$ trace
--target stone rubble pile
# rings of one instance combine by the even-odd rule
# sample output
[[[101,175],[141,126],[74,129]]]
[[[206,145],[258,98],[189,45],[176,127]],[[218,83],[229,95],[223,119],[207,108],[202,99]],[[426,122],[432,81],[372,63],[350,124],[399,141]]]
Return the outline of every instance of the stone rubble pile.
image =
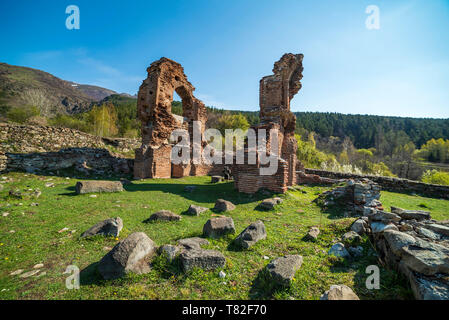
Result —
[[[392,207],[390,212],[385,211],[380,201],[380,189],[378,185],[368,180],[354,182],[350,180],[346,186],[339,187],[325,194],[327,201],[333,201],[343,200],[343,204],[354,207],[354,212],[361,217],[352,224],[351,231],[343,236],[342,243],[338,243],[333,246],[329,253],[340,257],[353,257],[357,255],[359,235],[366,234],[370,237],[380,257],[381,261],[391,268],[405,275],[410,284],[416,299],[423,300],[449,300],[449,221],[435,221],[429,212]]]
[[[383,210],[382,203],[379,201],[381,189],[379,185],[367,179],[363,179],[358,181],[352,180],[345,181],[345,185],[341,186],[329,191],[324,192],[319,198],[324,200],[324,206],[329,206],[337,204],[337,203],[345,205],[347,209],[353,216],[369,214],[378,210]]]

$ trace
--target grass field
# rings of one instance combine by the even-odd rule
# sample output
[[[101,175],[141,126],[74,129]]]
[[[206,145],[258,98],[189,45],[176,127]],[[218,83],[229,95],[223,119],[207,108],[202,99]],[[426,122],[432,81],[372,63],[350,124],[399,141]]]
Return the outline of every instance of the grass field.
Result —
[[[88,195],[76,195],[73,189],[77,180],[58,177],[27,175],[20,173],[9,173],[0,193],[0,299],[316,299],[333,284],[347,284],[363,299],[411,299],[412,295],[403,278],[381,266],[381,290],[369,290],[365,288],[366,266],[379,263],[367,237],[363,238],[364,257],[345,261],[327,255],[327,251],[348,229],[354,218],[343,218],[340,211],[324,212],[312,201],[328,187],[302,187],[302,191],[290,191],[281,197],[285,200],[272,211],[258,211],[255,206],[268,195],[247,195],[236,192],[231,183],[210,184],[210,177],[192,177],[177,179],[144,180],[125,186],[126,192],[110,194],[97,194],[96,199]],[[178,239],[202,235],[202,226],[215,213],[210,210],[197,217],[184,215],[180,222],[141,223],[157,210],[166,209],[181,215],[192,203],[211,208],[219,197],[231,201],[238,207],[233,211],[225,213],[235,219],[236,235],[211,241],[207,248],[218,250],[226,256],[225,279],[218,277],[219,270],[208,272],[196,270],[184,275],[177,263],[168,264],[162,256],[152,259],[152,272],[144,275],[129,275],[120,280],[103,281],[96,270],[97,262],[121,239],[134,232],[143,231],[158,245],[175,244]],[[273,291],[261,276],[261,271],[272,259],[286,254],[300,254],[305,259],[290,288]],[[382,200],[386,206],[395,205],[411,209],[422,209],[424,204],[436,219],[449,219],[449,201],[384,192]],[[246,251],[235,251],[228,245],[244,228],[257,219],[263,220],[269,237]],[[80,240],[79,235],[94,224],[104,219],[118,216],[124,220],[124,227],[119,238],[96,237],[89,240]],[[68,290],[65,285],[67,275],[63,274],[68,265],[77,265],[81,271],[81,286],[79,290]],[[10,189],[18,189],[24,193],[37,188],[43,192],[39,198],[13,199],[7,195]],[[29,271],[38,263],[44,264],[40,274],[24,279],[10,273],[18,269]],[[308,242],[303,239],[311,226],[320,226],[321,232],[317,242]],[[184,192],[185,185],[196,185],[196,190],[191,193]],[[54,183],[54,187],[44,187],[47,182]],[[64,227],[69,229],[59,233]]]

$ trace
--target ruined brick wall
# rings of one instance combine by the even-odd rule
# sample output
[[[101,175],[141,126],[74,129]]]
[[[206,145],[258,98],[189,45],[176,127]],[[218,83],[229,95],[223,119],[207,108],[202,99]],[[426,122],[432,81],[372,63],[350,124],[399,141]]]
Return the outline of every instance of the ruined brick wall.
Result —
[[[201,136],[204,131],[207,118],[205,105],[193,95],[194,88],[187,78],[181,65],[174,61],[166,58],[153,62],[147,70],[148,76],[140,87],[138,95],[138,116],[142,124],[141,132],[142,136],[142,146],[136,150],[136,157],[134,169],[134,176],[139,179],[146,178],[163,178],[178,177],[188,175],[200,175],[208,172],[205,170],[199,170],[194,165],[178,166],[172,165],[170,160],[171,150],[173,145],[169,140],[171,133],[176,129],[185,129],[189,131],[191,140],[193,137],[193,121],[201,121]],[[183,117],[172,115],[171,107],[174,91],[182,98]]]
[[[267,134],[269,129],[275,128],[279,130],[278,163],[279,170],[275,176],[259,176],[257,165],[240,165],[236,166],[237,176],[233,176],[237,180],[235,184],[237,189],[242,192],[252,193],[261,188],[265,188],[277,192],[285,192],[288,186],[296,184],[296,169],[303,166],[297,161],[297,142],[294,136],[296,124],[296,117],[290,110],[290,101],[301,88],[301,83],[303,67],[302,64],[303,58],[303,54],[293,54],[289,53],[283,55],[280,60],[274,64],[273,75],[263,77],[260,81],[260,124],[254,127],[255,130],[262,129],[267,129]],[[270,147],[270,139],[267,135],[267,151]]]

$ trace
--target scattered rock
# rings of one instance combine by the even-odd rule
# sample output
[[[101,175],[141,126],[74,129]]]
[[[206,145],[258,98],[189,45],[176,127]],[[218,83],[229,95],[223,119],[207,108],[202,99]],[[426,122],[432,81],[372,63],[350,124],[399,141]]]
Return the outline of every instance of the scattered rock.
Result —
[[[168,210],[161,210],[151,215],[148,219],[144,221],[145,223],[155,221],[177,221],[181,220],[181,216],[177,215],[172,212]]]
[[[168,262],[172,262],[174,260],[181,250],[178,246],[170,245],[164,245],[159,248],[159,253],[166,256]]]
[[[28,278],[39,273],[40,271],[38,268],[37,270],[33,270],[22,274],[21,273],[20,278]]]
[[[306,236],[307,241],[308,240],[312,240],[313,241],[317,239],[320,232],[319,228],[314,226],[313,228],[312,226]]]
[[[118,218],[113,218],[107,219],[96,224],[86,231],[81,235],[81,238],[84,238],[93,236],[98,235],[118,237],[121,230],[122,230],[123,226],[123,222],[121,218],[117,217]]]
[[[39,206],[39,203],[31,203],[30,206]]]
[[[416,272],[426,275],[434,275],[438,273],[444,273],[449,274],[449,249],[440,245],[421,240],[418,240],[412,245],[405,246],[401,248],[402,254],[402,261],[407,267]]]
[[[360,235],[357,233],[353,231],[349,231],[342,236],[342,241],[347,247],[354,246],[360,243],[362,239]]]
[[[386,224],[393,222],[398,223],[401,219],[402,218],[398,215],[394,213],[390,213],[382,211],[377,210],[373,212],[375,213],[368,214],[369,221],[377,221],[382,222]]]
[[[286,255],[288,256],[280,257],[275,259],[266,266],[266,270],[267,270],[272,280],[274,281],[275,285],[284,286],[290,286],[291,282],[294,277],[297,270],[301,267],[303,260],[302,256],[298,255]]]
[[[231,211],[235,209],[236,208],[234,204],[229,201],[224,200],[222,199],[218,199],[215,204],[214,208],[215,210],[220,212]]]
[[[208,245],[210,244],[208,240],[198,237],[191,237],[193,238],[189,238],[178,240],[178,244],[186,249],[201,249],[201,246],[204,245]]]
[[[95,193],[110,192],[120,192],[124,191],[123,184],[119,181],[108,181],[93,180],[89,181],[80,181],[76,183],[75,189],[77,194]]]
[[[58,231],[58,233],[62,233],[69,230],[69,228],[65,227],[64,228]]]
[[[226,273],[224,271],[220,271],[219,273],[219,277],[221,278],[225,278],[226,277]]]
[[[39,269],[44,267],[45,266],[41,263],[39,264],[37,264],[33,266],[33,269]]]
[[[370,224],[372,232],[373,233],[379,233],[383,232],[387,230],[394,230],[398,231],[398,228],[393,224],[386,224],[379,222],[374,222]]]
[[[214,250],[192,249],[183,251],[180,255],[180,260],[184,271],[187,272],[195,268],[200,268],[204,270],[213,270],[219,268],[224,268],[226,260],[224,256],[219,252]]]
[[[353,290],[345,285],[334,285],[330,287],[330,290],[326,291],[320,298],[320,300],[360,300],[358,296],[353,292]]]
[[[229,217],[219,217],[217,218],[213,218],[207,221],[203,228],[203,234],[208,237],[214,238],[218,238],[228,234],[235,233],[235,228],[233,219]]]
[[[387,242],[389,247],[395,255],[402,256],[402,248],[410,245],[414,245],[416,242],[415,238],[410,235],[406,233],[395,230],[386,230],[383,234],[384,237]]]
[[[235,240],[234,240],[237,245],[245,249],[247,249],[259,241],[266,238],[267,236],[266,230],[264,225],[262,221],[259,220],[251,224],[239,234]]]
[[[22,199],[23,197],[22,192],[20,190],[14,189],[16,190],[10,190],[9,193],[9,197],[16,199]]]
[[[442,225],[438,224],[428,224],[427,223],[426,228],[438,233],[449,237],[449,227],[447,226]]]
[[[198,216],[202,213],[210,209],[208,208],[195,205],[191,204],[187,212],[188,215]]]
[[[282,201],[282,199],[277,197],[276,198],[272,198],[263,200],[259,205],[258,207],[264,210],[270,210],[274,209],[275,205],[280,204]]]
[[[9,274],[12,276],[19,275],[19,274],[23,273],[24,270],[23,269],[19,269]]]
[[[367,222],[362,219],[358,219],[353,223],[351,227],[351,231],[353,231],[360,235],[364,234],[366,232],[367,226]]]
[[[6,217],[11,213],[7,212],[3,212],[5,213],[2,213],[2,217]]]
[[[348,248],[348,252],[349,252],[351,256],[355,257],[359,257],[363,256],[363,247],[359,246],[355,247],[350,247]]]
[[[211,179],[211,183],[218,183],[223,181],[225,179],[221,176],[212,176]]]
[[[98,266],[98,270],[104,279],[116,279],[125,275],[126,273],[131,272],[139,274],[148,273],[150,269],[147,259],[155,253],[156,249],[155,243],[144,233],[140,232],[137,232],[130,235],[125,239],[121,241],[108,253],[101,259]]]
[[[350,256],[343,243],[335,243],[330,249],[328,253],[330,255],[337,256],[335,257],[349,258]]]
[[[55,186],[54,183],[49,182],[45,184],[45,187],[50,188],[54,187]]]
[[[398,214],[402,219],[411,220],[415,220],[419,221],[431,219],[430,212],[422,211],[410,210],[406,210],[401,208],[395,207],[392,206],[391,209],[392,213]]]

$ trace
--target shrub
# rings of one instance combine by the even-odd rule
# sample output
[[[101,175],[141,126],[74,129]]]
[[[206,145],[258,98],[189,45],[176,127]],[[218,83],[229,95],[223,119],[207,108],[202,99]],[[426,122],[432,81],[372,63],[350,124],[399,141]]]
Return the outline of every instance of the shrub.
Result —
[[[426,183],[432,184],[445,185],[449,185],[449,173],[440,171],[433,169],[435,170],[429,170],[424,173],[422,177],[422,181]]]
[[[7,118],[11,121],[19,123],[24,123],[30,118],[34,116],[39,116],[40,112],[38,108],[33,106],[26,106],[18,108],[20,107],[11,108],[7,113]]]

